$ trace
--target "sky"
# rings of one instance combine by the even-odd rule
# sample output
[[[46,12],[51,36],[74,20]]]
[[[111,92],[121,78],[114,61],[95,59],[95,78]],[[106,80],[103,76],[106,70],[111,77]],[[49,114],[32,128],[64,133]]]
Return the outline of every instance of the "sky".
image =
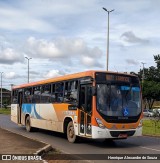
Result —
[[[141,62],[145,63],[144,65],[146,68],[155,65],[153,55],[160,54],[160,26],[160,20],[159,18],[160,12],[159,8],[160,4],[160,0],[73,0],[4,0],[0,0],[0,72],[3,72],[2,79],[3,87],[10,89],[12,84],[17,85],[29,82],[28,81],[28,63],[25,57],[32,58],[29,62],[30,70],[30,82],[84,71],[89,70],[106,70],[106,62],[108,17],[107,12],[102,9],[104,7],[109,10],[115,9],[110,14],[109,20],[110,24],[109,29],[109,70],[119,72],[137,72],[143,67]]]

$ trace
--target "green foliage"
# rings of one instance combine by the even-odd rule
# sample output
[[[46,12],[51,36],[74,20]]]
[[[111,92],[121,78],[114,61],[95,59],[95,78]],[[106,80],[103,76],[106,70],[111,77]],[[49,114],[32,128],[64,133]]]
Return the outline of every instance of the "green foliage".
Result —
[[[152,96],[152,99],[159,100],[160,94],[160,82],[152,81],[147,81],[145,80],[143,84],[143,89],[144,87],[143,92],[143,97],[147,99],[150,99]]]
[[[6,108],[2,108],[1,110],[0,108],[0,114],[4,114],[9,115],[11,114],[11,109],[10,108],[4,109]]]
[[[151,109],[155,100],[160,100],[160,56],[159,54],[154,56],[154,60],[156,64],[156,67],[152,66],[148,68],[144,68],[144,81],[142,84],[143,73],[143,69],[140,69],[140,70],[137,75],[138,75],[141,81],[142,86],[143,88],[142,90],[143,100],[147,102],[149,109]]]
[[[155,121],[154,119],[152,120],[143,120],[143,130],[142,131],[143,135],[149,135],[156,136],[160,136],[160,121]]]
[[[157,67],[160,71],[160,54],[154,56],[154,61],[156,62],[157,66]]]

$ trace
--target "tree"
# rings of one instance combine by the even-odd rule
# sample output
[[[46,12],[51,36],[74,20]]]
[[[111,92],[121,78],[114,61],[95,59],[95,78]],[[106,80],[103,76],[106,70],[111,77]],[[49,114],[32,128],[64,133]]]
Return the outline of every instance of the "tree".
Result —
[[[147,103],[150,110],[151,109],[155,100],[160,100],[160,54],[154,56],[154,60],[156,64],[156,67],[152,66],[148,68],[144,68],[144,72],[145,76],[143,84],[142,81],[143,69],[139,69],[141,70],[137,74],[141,81],[141,85],[143,85],[142,93],[143,97],[143,100],[148,102]]]
[[[158,70],[159,68],[160,70],[160,54],[154,56],[154,61],[156,62]]]
[[[159,82],[151,81],[147,81],[145,80],[143,84],[143,93],[142,91],[143,95],[143,99],[146,100],[148,105],[149,109],[151,109],[155,100],[159,100],[160,96],[160,84]]]

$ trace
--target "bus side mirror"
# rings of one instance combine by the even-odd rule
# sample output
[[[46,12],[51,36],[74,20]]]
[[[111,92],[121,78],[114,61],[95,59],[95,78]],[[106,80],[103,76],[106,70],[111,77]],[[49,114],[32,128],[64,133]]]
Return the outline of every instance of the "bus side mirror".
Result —
[[[97,94],[97,90],[95,86],[93,86],[92,89],[92,96],[96,96]]]

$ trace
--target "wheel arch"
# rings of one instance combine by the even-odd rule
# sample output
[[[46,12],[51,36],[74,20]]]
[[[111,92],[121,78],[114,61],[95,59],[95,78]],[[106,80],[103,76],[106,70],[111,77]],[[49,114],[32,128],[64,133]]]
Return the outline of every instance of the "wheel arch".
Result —
[[[26,120],[28,116],[30,117],[29,113],[28,115],[27,113],[25,116],[25,126],[26,124]]]
[[[67,127],[69,122],[74,120],[71,118],[73,117],[65,117],[63,123],[63,133],[65,133],[66,135],[67,131]]]

